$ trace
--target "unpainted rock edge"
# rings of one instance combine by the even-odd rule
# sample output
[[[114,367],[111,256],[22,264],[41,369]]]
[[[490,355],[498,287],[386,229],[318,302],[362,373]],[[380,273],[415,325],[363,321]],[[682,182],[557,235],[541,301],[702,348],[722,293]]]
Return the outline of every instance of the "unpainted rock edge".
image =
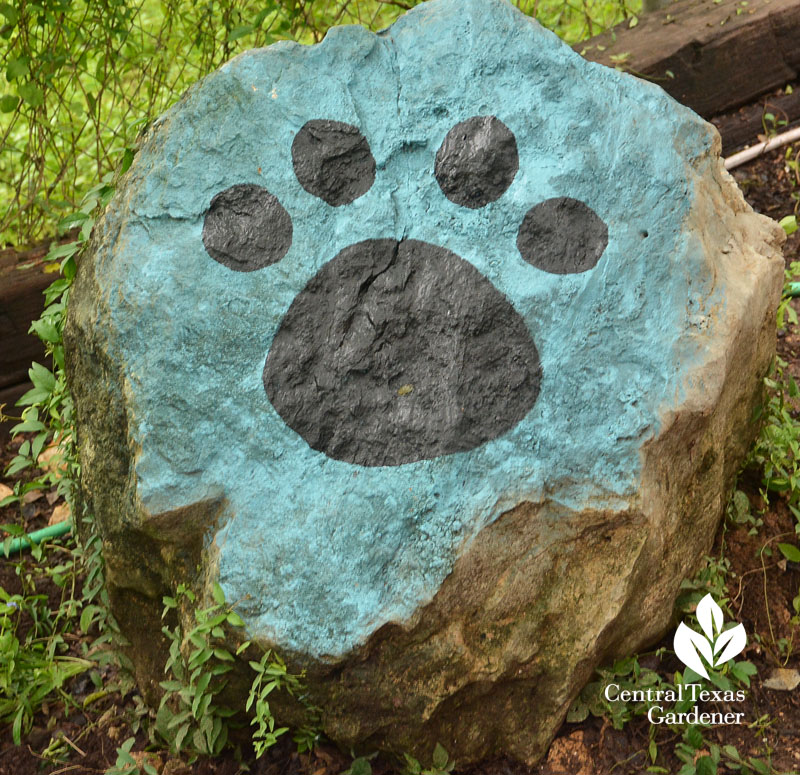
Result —
[[[161,627],[178,623],[174,614],[162,621],[162,596],[174,593],[177,583],[186,583],[202,591],[209,583],[201,568],[215,568],[214,548],[208,545],[208,537],[216,528],[225,505],[222,496],[213,496],[180,510],[152,516],[137,499],[135,465],[138,452],[128,433],[130,376],[124,373],[120,356],[99,321],[109,316],[107,293],[101,279],[105,263],[129,211],[126,197],[111,204],[95,228],[89,245],[79,258],[78,271],[70,295],[64,332],[66,376],[74,402],[76,434],[81,466],[76,513],[94,516],[94,528],[101,539],[105,564],[105,580],[113,613],[128,643],[123,649],[130,657],[137,684],[148,702],[156,705],[162,691],[159,685],[170,646]],[[86,522],[77,524],[83,541],[90,538]]]

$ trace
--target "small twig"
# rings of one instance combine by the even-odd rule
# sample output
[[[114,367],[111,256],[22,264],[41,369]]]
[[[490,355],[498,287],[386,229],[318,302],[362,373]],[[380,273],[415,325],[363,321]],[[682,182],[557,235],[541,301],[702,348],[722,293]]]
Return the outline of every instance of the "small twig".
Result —
[[[763,587],[766,611],[771,640],[773,647],[777,647],[771,620],[767,584],[767,571],[764,561],[764,551],[772,541],[794,534],[793,530],[792,532],[786,532],[773,536],[764,543],[759,553],[762,566],[763,578]]]
[[[63,773],[82,768],[82,765],[74,764],[73,765],[69,765],[60,769],[54,771],[49,775],[59,775]]]
[[[62,734],[62,739],[74,750],[83,757],[86,758],[86,753],[66,736]]]
[[[765,568],[762,562],[762,568],[757,568],[746,571],[739,576],[739,587],[736,595],[731,600],[731,604],[738,600],[743,591],[743,579],[747,576],[756,573],[762,573]],[[738,608],[736,614],[738,618],[743,606],[743,602]],[[777,563],[765,567],[768,570],[777,567]]]

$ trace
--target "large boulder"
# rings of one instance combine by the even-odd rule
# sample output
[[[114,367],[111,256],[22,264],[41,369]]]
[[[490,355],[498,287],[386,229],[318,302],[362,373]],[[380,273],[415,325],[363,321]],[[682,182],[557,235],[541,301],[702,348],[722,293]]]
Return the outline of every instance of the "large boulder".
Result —
[[[166,653],[160,634],[161,597],[183,580],[201,593],[216,579],[245,620],[247,633],[305,671],[325,734],[346,747],[411,751],[425,760],[438,741],[463,763],[500,752],[532,763],[543,753],[574,695],[600,662],[653,641],[669,626],[675,592],[710,546],[733,477],[755,432],[751,419],[774,348],[774,313],[782,283],[781,229],[750,209],[721,165],[716,131],[653,85],[584,60],[504,0],[430,0],[378,35],[357,27],[334,28],[318,46],[283,43],[242,54],[193,88],[151,128],[80,264],[67,318],[68,370],[76,404],[84,493],[104,541],[113,609],[132,644],[140,685],[152,697]]]

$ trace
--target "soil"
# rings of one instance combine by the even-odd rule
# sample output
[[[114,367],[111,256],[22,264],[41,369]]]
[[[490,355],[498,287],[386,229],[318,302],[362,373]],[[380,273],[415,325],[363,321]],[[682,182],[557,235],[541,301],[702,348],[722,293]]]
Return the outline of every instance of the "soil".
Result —
[[[744,724],[711,727],[704,733],[708,741],[735,746],[742,756],[769,757],[777,772],[800,772],[800,691],[771,690],[762,684],[777,668],[800,669],[800,628],[792,622],[792,601],[800,591],[800,564],[789,562],[776,550],[776,543],[794,540],[796,521],[785,501],[773,495],[768,505],[761,499],[758,471],[744,471],[738,485],[750,502],[752,514],[764,521],[752,536],[749,524],[723,523],[710,556],[727,558],[730,609],[749,634],[744,657],[759,669],[744,702],[736,703],[736,712],[745,712]],[[161,751],[146,754],[147,736],[141,728],[134,731],[142,709],[135,687],[119,668],[110,664],[98,669],[95,680],[111,691],[98,695],[90,670],[65,684],[63,697],[45,704],[19,747],[13,744],[10,726],[0,730],[0,775],[103,773],[116,762],[117,747],[134,735],[134,756],[139,763],[149,762],[160,775],[237,775],[240,771],[267,775],[338,775],[350,766],[350,757],[328,744],[319,745],[312,754],[297,754],[287,736],[258,761],[246,750],[188,764]],[[564,723],[545,760],[533,770],[510,761],[496,760],[456,772],[471,775],[623,775],[645,772],[652,763],[647,751],[651,725],[645,717],[636,718],[617,731],[607,719],[590,716],[580,724]],[[777,220],[799,208],[800,177],[787,167],[785,148],[759,158],[733,173],[753,208]],[[0,561],[0,585],[10,593],[22,592],[25,583],[46,597],[51,607],[58,607],[64,593],[29,554]],[[43,492],[23,505],[0,508],[0,523],[23,523],[27,532],[43,527],[62,502],[53,492]],[[676,774],[684,764],[673,753],[679,738],[666,727],[659,727],[655,739],[658,746],[657,771]],[[800,330],[791,328],[778,334],[778,353],[800,383]],[[671,648],[671,634],[639,661],[666,678],[682,667],[673,655],[656,656],[656,648]],[[102,664],[103,647],[92,652],[94,634],[66,634],[69,653],[82,657],[87,651]],[[24,439],[0,442],[0,465],[3,471]],[[800,231],[788,239],[785,249],[786,264],[800,260]],[[54,546],[45,556],[49,567],[71,560],[71,550]],[[371,762],[374,775],[399,773],[397,763],[378,757]],[[727,711],[723,703],[707,703],[704,710]],[[19,476],[0,480],[12,487]],[[800,157],[800,142],[790,150]],[[800,300],[792,303],[800,315]]]

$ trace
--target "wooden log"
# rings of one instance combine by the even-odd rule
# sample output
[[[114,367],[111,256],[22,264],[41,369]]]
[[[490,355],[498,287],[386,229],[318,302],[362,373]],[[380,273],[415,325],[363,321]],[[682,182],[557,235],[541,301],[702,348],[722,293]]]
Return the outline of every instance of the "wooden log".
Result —
[[[44,256],[47,252],[49,245],[42,245],[19,253],[11,249],[0,251],[0,404],[6,404],[5,413],[15,415],[20,414],[14,407],[16,400],[32,386],[28,381],[28,371],[33,361],[45,363],[45,352],[42,342],[34,335],[28,333],[31,322],[39,317],[44,307],[43,291],[58,275],[45,272]],[[0,441],[5,439],[14,423],[0,423]]]
[[[43,258],[47,251],[47,246],[43,245],[20,254],[12,250],[0,251],[0,389],[27,381],[27,373],[32,360],[44,358],[44,349],[38,337],[27,333],[31,322],[40,316],[44,306],[43,290],[58,276],[51,273],[46,273]]]
[[[798,78],[800,67],[800,0],[681,0],[659,11],[643,15],[633,29],[624,23],[605,33],[575,46],[587,59],[624,70],[657,83],[677,100],[707,119],[745,104]]]

